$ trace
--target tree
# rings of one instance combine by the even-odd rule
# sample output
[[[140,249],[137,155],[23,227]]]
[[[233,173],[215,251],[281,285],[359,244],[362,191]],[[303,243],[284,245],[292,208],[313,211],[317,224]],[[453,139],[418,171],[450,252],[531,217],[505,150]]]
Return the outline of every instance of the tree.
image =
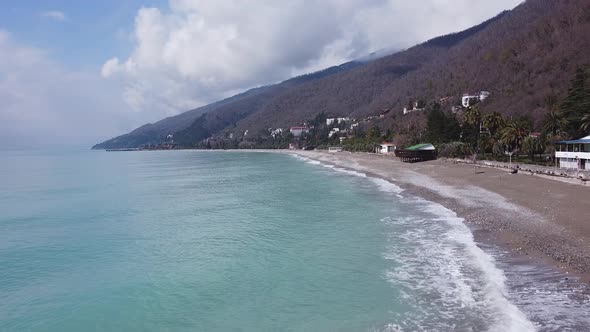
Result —
[[[567,131],[572,136],[578,136],[582,132],[583,118],[590,108],[590,89],[587,83],[588,76],[586,72],[583,68],[577,68],[574,79],[571,82],[571,86],[568,90],[568,94],[562,103],[560,107],[564,114],[564,115],[568,122]]]
[[[469,107],[465,112],[465,122],[469,125],[475,126],[479,127],[479,126],[481,122],[481,113],[477,107]]]
[[[545,116],[543,128],[544,126],[545,131],[550,133],[555,137],[558,133],[565,132],[569,122],[565,117],[563,113],[557,109],[550,110]]]
[[[539,138],[537,137],[528,136],[523,139],[522,144],[522,149],[528,154],[529,158],[533,161],[535,160],[535,155],[539,153],[539,155],[543,153],[545,149],[545,145],[543,141]]]
[[[441,109],[439,104],[435,103],[427,116],[427,139],[432,143],[436,145],[457,140],[460,136],[460,125],[454,116],[445,114]]]
[[[523,138],[528,135],[528,131],[523,127],[521,123],[517,122],[510,122],[502,131],[500,140],[503,145],[510,151],[518,151],[521,146]]]
[[[463,139],[471,144],[475,147],[479,142],[480,131],[481,119],[481,113],[478,108],[475,106],[467,109],[464,115],[465,119],[465,123],[463,129]]]
[[[494,113],[489,113],[483,116],[483,126],[487,129],[489,130],[491,136],[495,136],[498,132],[500,130],[506,125],[506,121],[505,120],[501,114],[497,112],[492,112]]]
[[[367,134],[367,137],[371,139],[376,139],[381,138],[381,133],[379,127],[375,126],[374,126],[370,128]]]

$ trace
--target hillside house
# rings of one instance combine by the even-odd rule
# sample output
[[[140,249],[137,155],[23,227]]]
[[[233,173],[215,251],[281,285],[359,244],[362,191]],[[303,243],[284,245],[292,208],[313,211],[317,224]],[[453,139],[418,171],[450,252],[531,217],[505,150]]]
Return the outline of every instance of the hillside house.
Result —
[[[341,117],[337,118],[330,118],[326,119],[326,125],[329,126],[335,124],[340,124],[349,122],[352,120],[348,117]]]
[[[282,128],[278,128],[274,129],[272,128],[267,129],[269,130],[271,137],[275,138],[281,136],[283,134],[283,130]]]
[[[565,169],[571,169],[586,170],[590,169],[590,135],[577,140],[569,140],[556,142],[556,149],[555,156],[558,162],[559,167]]]
[[[406,108],[408,107],[404,107],[403,112],[404,115],[414,112],[419,111],[423,111],[424,109],[422,106],[421,108],[419,102],[415,102],[413,108],[411,109]]]
[[[480,102],[482,102],[487,99],[490,95],[491,94],[487,91],[482,91],[476,94],[464,94],[462,97],[462,106],[466,108],[470,107]]]
[[[334,135],[340,132],[340,129],[338,128],[334,128],[329,132],[328,137],[329,138],[333,137]]]
[[[309,133],[309,128],[302,126],[296,126],[290,128],[290,133],[293,134],[294,137],[299,137],[303,134],[305,133],[305,134]]]

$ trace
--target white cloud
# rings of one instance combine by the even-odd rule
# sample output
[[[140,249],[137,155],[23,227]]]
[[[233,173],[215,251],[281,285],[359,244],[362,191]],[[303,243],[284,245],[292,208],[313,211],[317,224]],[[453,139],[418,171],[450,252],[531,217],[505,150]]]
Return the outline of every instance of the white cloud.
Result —
[[[41,13],[40,15],[43,17],[52,19],[58,21],[65,21],[67,18],[64,12],[56,10],[49,10],[51,11],[46,11]]]
[[[10,147],[66,145],[88,146],[102,140],[127,131],[147,120],[157,119],[162,114],[137,114],[129,112],[129,107],[121,100],[119,87],[103,79],[96,72],[71,71],[51,59],[48,52],[18,43],[5,31],[0,30],[0,53],[3,57],[0,66],[0,145]]]
[[[129,104],[137,110],[161,109],[171,115],[227,96],[233,92],[286,79],[291,76],[341,63],[383,48],[405,48],[439,35],[462,30],[478,23],[518,4],[522,0],[458,0],[454,1],[440,0],[407,1],[403,0],[321,0],[312,2],[304,0],[283,1],[267,0],[170,0],[168,8],[140,8],[135,19],[134,49],[125,61],[113,58],[105,63],[101,71],[103,76],[119,80],[125,86],[124,95]]]

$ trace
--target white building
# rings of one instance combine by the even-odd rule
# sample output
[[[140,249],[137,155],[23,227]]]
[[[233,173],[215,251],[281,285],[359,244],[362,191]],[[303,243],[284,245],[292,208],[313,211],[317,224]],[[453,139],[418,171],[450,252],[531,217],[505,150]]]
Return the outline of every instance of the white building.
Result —
[[[329,132],[328,137],[329,138],[330,138],[341,131],[340,130],[339,128],[334,128]]]
[[[335,123],[338,120],[335,118],[327,118],[326,121],[326,125],[329,126]]]
[[[590,169],[590,136],[586,136],[586,137],[576,140],[561,141],[556,143],[556,157],[560,168],[569,169],[587,170]]]
[[[465,94],[462,97],[462,106],[466,108],[470,107],[476,104],[480,101],[479,98],[481,96],[477,95],[473,95]]]
[[[294,135],[292,136],[299,137],[305,133],[309,133],[309,128],[300,126],[295,126],[297,127],[291,127],[290,129],[290,133]]]
[[[480,91],[479,93],[475,94],[464,94],[462,98],[462,106],[466,108],[470,107],[476,104],[485,100],[491,95],[490,92],[486,91]]]
[[[282,128],[278,128],[274,129],[273,128],[269,128],[269,131],[272,137],[275,138],[282,135],[283,134],[283,130]]]
[[[403,112],[404,115],[408,114],[413,112],[420,111],[424,110],[424,108],[420,108],[419,106],[419,102],[415,102],[413,109],[409,109],[406,107],[404,107]]]
[[[376,149],[376,153],[383,154],[390,154],[395,152],[396,146],[392,143],[386,142],[382,142],[384,143],[379,144]]]
[[[343,151],[343,148],[339,146],[335,146],[337,147],[330,147],[328,148],[328,152],[332,153],[341,152]]]

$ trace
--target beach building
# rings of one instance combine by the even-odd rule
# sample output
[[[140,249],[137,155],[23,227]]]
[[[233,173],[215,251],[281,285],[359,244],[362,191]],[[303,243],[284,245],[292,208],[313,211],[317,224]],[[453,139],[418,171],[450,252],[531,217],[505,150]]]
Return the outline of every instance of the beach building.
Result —
[[[558,162],[559,168],[567,169],[590,170],[590,135],[577,140],[569,140],[556,142],[556,149],[555,156]]]
[[[339,146],[333,146],[335,147],[330,147],[328,148],[328,152],[332,153],[341,152],[343,151],[343,148]]]
[[[293,134],[294,137],[300,137],[301,135],[305,133],[309,133],[309,128],[301,126],[290,127],[290,133]]]
[[[384,142],[380,144],[379,144],[376,149],[376,153],[383,154],[387,154],[394,153],[396,149],[396,146],[392,143],[388,142]]]
[[[405,149],[399,149],[395,150],[395,155],[400,158],[402,162],[407,162],[411,163],[432,160],[436,160],[437,156],[436,148],[432,144],[428,143],[425,143],[412,146]]]

